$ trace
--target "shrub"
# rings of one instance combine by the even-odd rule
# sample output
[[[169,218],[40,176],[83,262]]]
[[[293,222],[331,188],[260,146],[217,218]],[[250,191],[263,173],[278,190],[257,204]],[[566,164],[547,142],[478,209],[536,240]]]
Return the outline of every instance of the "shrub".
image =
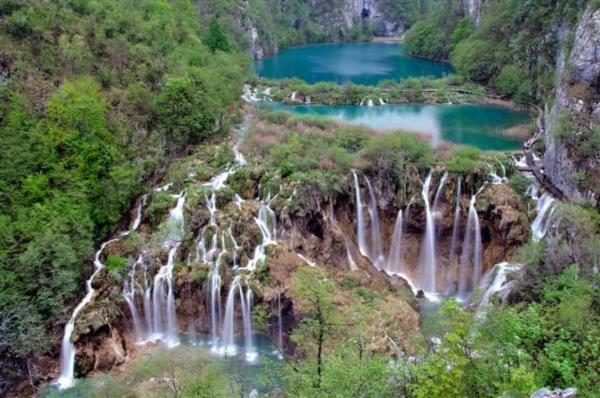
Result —
[[[118,256],[114,256],[110,255],[105,261],[105,266],[109,272],[114,273],[121,274],[121,275],[125,273],[127,269],[127,261],[124,257]]]
[[[495,57],[494,59],[495,50],[489,42],[482,40],[474,39],[470,39],[462,42],[457,45],[451,56],[452,63],[460,73],[477,82],[487,81],[491,77],[495,70]]]
[[[455,151],[447,165],[448,171],[451,173],[463,175],[467,175],[478,167],[481,153],[479,149],[474,147],[465,147]]]

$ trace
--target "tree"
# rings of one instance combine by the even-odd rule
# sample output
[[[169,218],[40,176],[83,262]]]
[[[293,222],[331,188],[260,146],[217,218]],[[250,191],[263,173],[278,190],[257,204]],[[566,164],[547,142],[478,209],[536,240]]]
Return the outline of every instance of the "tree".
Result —
[[[227,52],[230,51],[231,47],[228,39],[226,35],[223,31],[221,27],[217,18],[216,17],[211,20],[209,27],[207,42],[207,46],[211,49],[212,52],[219,50]]]
[[[315,368],[302,376],[309,379],[311,384],[315,391],[319,391],[322,383],[324,350],[328,339],[335,333],[339,323],[336,317],[332,296],[336,286],[321,269],[310,267],[302,267],[296,271],[293,278],[292,293],[299,301],[299,309],[303,315],[303,319],[292,337],[292,339],[306,355],[315,359]]]

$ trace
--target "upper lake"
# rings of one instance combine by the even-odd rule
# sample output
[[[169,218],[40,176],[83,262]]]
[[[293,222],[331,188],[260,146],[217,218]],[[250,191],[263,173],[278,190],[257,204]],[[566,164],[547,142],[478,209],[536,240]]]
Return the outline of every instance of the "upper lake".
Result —
[[[413,57],[405,54],[402,44],[372,43],[347,43],[311,45],[291,48],[283,50],[277,54],[255,62],[255,71],[259,76],[272,79],[291,78],[299,78],[309,83],[313,83],[326,81],[340,84],[351,83],[366,85],[374,85],[383,80],[390,79],[399,80],[411,77],[422,77],[426,76],[441,77],[453,73],[453,69],[450,64]]]

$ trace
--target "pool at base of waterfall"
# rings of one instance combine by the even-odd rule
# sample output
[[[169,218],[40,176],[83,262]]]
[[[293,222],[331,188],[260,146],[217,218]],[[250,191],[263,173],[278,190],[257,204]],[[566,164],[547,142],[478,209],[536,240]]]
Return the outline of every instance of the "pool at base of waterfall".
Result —
[[[106,373],[96,373],[85,379],[77,379],[73,388],[61,391],[50,385],[43,387],[40,396],[47,398],[65,398],[107,396],[121,396],[129,394],[146,397],[160,397],[173,395],[173,376],[179,386],[194,377],[202,376],[204,370],[210,369],[226,376],[236,395],[249,396],[253,390],[262,394],[276,389],[281,386],[282,380],[280,374],[282,368],[281,353],[264,334],[255,334],[254,338],[256,357],[249,361],[245,352],[243,335],[236,339],[235,349],[227,350],[236,354],[224,357],[222,347],[213,345],[209,335],[180,335],[180,345],[171,348],[159,343],[137,346],[131,358],[118,368]]]

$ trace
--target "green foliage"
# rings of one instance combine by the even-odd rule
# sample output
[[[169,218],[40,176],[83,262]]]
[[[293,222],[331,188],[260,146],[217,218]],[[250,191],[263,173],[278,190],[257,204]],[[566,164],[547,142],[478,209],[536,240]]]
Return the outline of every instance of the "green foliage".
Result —
[[[403,174],[405,168],[409,166],[426,167],[432,164],[433,156],[433,152],[431,147],[428,142],[406,133],[396,132],[382,135],[375,135],[371,137],[362,154],[362,158],[368,162],[368,170],[381,175],[386,175],[396,178],[400,178]]]
[[[531,180],[530,180],[521,173],[514,173],[509,179],[509,183],[514,190],[522,196],[524,196],[527,190],[531,184]]]
[[[474,147],[464,147],[453,152],[452,157],[447,165],[448,170],[450,173],[459,174],[464,176],[470,173],[478,167],[481,153],[479,149]]]
[[[229,41],[226,35],[223,31],[221,27],[217,18],[216,17],[212,19],[209,28],[208,37],[206,41],[208,47],[214,52],[217,50],[226,51],[226,52],[230,50],[230,46]]]
[[[105,264],[106,267],[109,272],[123,275],[127,270],[127,259],[123,257],[119,256],[112,256],[112,255],[107,257]]]
[[[55,352],[53,340],[46,335],[44,325],[61,325],[72,299],[83,286],[82,278],[91,271],[90,259],[94,247],[110,230],[142,188],[143,183],[169,156],[225,126],[224,115],[229,105],[238,100],[247,60],[235,52],[212,51],[200,41],[196,8],[189,1],[143,0],[138,2],[70,0],[27,3],[13,0],[0,4],[0,37],[4,59],[9,60],[12,72],[2,79],[0,87],[0,238],[0,308],[9,342],[0,347],[0,356],[6,358],[0,373],[2,381],[24,373],[25,359],[33,353]],[[153,200],[153,221],[158,222],[164,209]]]
[[[474,81],[483,82],[489,80],[495,71],[494,54],[493,44],[482,40],[473,40],[469,39],[459,43],[453,51],[451,59],[453,64],[459,72]]]

